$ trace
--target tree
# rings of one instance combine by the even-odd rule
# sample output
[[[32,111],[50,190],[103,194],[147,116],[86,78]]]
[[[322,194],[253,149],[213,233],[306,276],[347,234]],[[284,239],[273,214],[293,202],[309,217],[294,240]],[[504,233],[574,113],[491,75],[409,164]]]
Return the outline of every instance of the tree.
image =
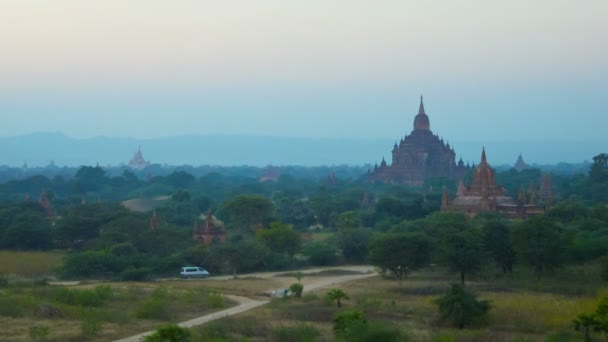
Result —
[[[296,298],[301,298],[304,287],[301,283],[293,283],[289,288],[290,292],[292,292]]]
[[[483,240],[485,249],[494,260],[498,266],[502,268],[503,273],[512,272],[512,269],[515,258],[510,231],[508,226],[502,220],[488,220],[482,227]]]
[[[218,216],[222,218],[227,224],[230,227],[240,230],[250,230],[255,225],[260,224],[264,225],[273,217],[275,208],[273,204],[268,198],[257,195],[240,195],[230,199],[226,202],[222,203],[218,211]]]
[[[309,264],[317,266],[325,266],[333,264],[336,262],[336,251],[335,247],[331,245],[326,242],[317,242],[313,241],[305,245],[303,249],[302,253],[309,258]]]
[[[606,297],[601,300],[596,309],[595,312],[589,314],[585,313],[580,314],[573,320],[571,325],[574,330],[583,332],[585,341],[591,341],[591,331],[601,332],[608,334],[608,297]]]
[[[527,263],[534,267],[539,279],[546,269],[557,267],[561,262],[563,258],[563,246],[565,243],[560,230],[551,219],[543,216],[539,216],[527,220],[515,227],[514,234],[514,239],[518,254],[522,256]]]
[[[372,233],[369,229],[361,228],[356,228],[354,229],[346,229],[339,232],[336,236],[338,247],[342,250],[342,254],[347,261],[358,263],[365,262],[369,253],[369,246]]]
[[[474,228],[467,228],[463,230],[449,230],[444,232],[441,244],[441,251],[443,259],[449,268],[460,273],[461,286],[465,286],[465,275],[476,272],[481,268],[484,257],[482,241],[480,231]]]
[[[82,166],[76,173],[74,177],[75,184],[77,192],[84,193],[92,191],[98,191],[105,184],[110,180],[106,175],[104,170],[98,166],[94,167],[88,166]]]
[[[84,205],[80,205],[70,208],[64,217],[58,223],[53,232],[54,238],[58,241],[60,246],[70,248],[82,248],[86,242],[99,236],[101,226],[117,218],[130,214],[127,209],[118,204],[88,204]]]
[[[428,264],[430,259],[431,247],[431,243],[429,239],[423,235],[418,233],[387,233],[380,236],[372,242],[371,247],[369,261],[374,265],[379,267],[385,272],[389,272],[401,281],[406,277],[409,272]]]
[[[300,247],[300,234],[292,229],[293,226],[279,222],[272,222],[267,229],[258,230],[256,233],[256,238],[265,244],[271,251],[279,253],[286,253],[291,260]]]
[[[441,320],[450,320],[457,328],[462,329],[467,325],[474,323],[484,318],[488,313],[491,308],[490,302],[486,300],[478,300],[474,294],[465,290],[463,286],[454,283],[447,294],[435,300],[435,302],[438,306]]]
[[[327,294],[327,296],[331,301],[335,301],[338,308],[342,308],[342,300],[348,300],[349,298],[347,294],[341,289],[336,288],[332,288]]]
[[[608,180],[608,154],[603,153],[593,157],[593,162],[589,170],[589,177],[592,182],[603,182]]]
[[[187,342],[191,341],[191,335],[188,329],[183,328],[175,324],[171,324],[158,328],[152,335],[145,337],[145,342]]]
[[[353,211],[347,211],[338,215],[335,224],[335,228],[340,231],[341,230],[352,229],[357,228],[361,225],[360,219],[357,213]]]
[[[250,239],[242,239],[235,241],[229,241],[222,244],[219,246],[221,252],[233,273],[233,278],[237,278],[237,272],[243,272],[254,269],[262,263],[268,250],[265,246],[254,240]]]
[[[574,330],[583,332],[585,341],[588,342],[592,341],[590,333],[594,330],[597,330],[597,328],[600,323],[595,314],[583,314],[578,315],[576,319],[572,321],[572,327]]]

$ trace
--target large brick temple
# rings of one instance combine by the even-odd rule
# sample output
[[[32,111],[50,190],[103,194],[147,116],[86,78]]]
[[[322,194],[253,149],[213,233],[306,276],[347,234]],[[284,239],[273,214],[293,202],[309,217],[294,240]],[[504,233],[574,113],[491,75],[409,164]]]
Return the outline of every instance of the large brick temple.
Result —
[[[392,161],[389,166],[383,158],[381,163],[368,171],[368,179],[373,182],[382,182],[403,183],[411,185],[422,185],[426,179],[447,177],[455,179],[461,179],[469,169],[461,159],[456,163],[454,149],[440,137],[431,131],[429,118],[425,112],[422,95],[420,101],[419,111],[414,120],[413,130],[394,145],[392,152]]]

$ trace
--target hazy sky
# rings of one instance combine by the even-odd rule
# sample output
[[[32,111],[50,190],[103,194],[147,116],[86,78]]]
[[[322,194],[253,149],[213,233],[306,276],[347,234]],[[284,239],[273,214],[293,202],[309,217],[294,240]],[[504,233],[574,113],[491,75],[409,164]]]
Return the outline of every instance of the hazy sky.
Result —
[[[212,133],[314,137],[398,137],[410,132],[420,93],[424,94],[432,129],[451,141],[587,139],[604,140],[608,123],[608,0],[426,1],[387,0],[225,1],[184,0],[174,1],[132,0],[0,0],[0,135],[15,135],[38,131],[59,131],[75,137],[112,136],[147,138],[159,136]]]

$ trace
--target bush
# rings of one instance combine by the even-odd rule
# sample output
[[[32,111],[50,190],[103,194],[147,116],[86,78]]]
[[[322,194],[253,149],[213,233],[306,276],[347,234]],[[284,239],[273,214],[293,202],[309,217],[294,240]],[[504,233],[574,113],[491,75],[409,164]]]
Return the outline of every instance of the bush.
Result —
[[[296,298],[301,298],[304,287],[301,283],[293,283],[289,288],[290,292],[292,292]]]
[[[447,294],[435,300],[435,302],[438,306],[441,320],[450,320],[457,328],[462,329],[465,325],[469,325],[473,323],[479,322],[486,318],[491,306],[489,301],[482,300],[478,300],[475,295],[466,291],[460,284],[454,284]]]
[[[136,318],[147,319],[169,320],[172,316],[170,311],[168,307],[168,304],[165,300],[157,298],[149,298],[138,306],[135,311]]]
[[[295,326],[289,327],[282,327],[274,330],[272,334],[274,340],[280,342],[284,341],[297,342],[310,342],[317,341],[320,336],[319,330],[310,324],[300,324]]]
[[[149,268],[131,268],[124,270],[120,275],[120,279],[123,281],[135,281],[140,282],[149,280],[151,277],[150,278],[151,269]]]
[[[191,341],[191,337],[190,332],[186,329],[179,326],[175,324],[170,324],[157,329],[152,335],[146,337],[144,341],[149,342],[187,342]]]
[[[19,303],[17,299],[0,293],[0,316],[9,317],[21,317],[25,315],[25,313],[22,307]]]
[[[31,339],[34,341],[45,341],[47,338],[49,334],[49,327],[43,326],[31,326],[29,330],[29,334]]]
[[[354,310],[339,312],[334,316],[333,321],[333,328],[336,338],[347,340],[351,339],[355,336],[367,326],[367,321],[364,316],[360,311]]]
[[[89,290],[69,289],[64,287],[60,287],[55,292],[55,300],[61,303],[71,305],[77,305],[89,307],[97,307],[102,305],[104,300],[104,294],[100,294],[95,290]]]
[[[207,304],[212,308],[220,308],[224,307],[224,299],[222,295],[218,293],[209,293],[207,296]]]

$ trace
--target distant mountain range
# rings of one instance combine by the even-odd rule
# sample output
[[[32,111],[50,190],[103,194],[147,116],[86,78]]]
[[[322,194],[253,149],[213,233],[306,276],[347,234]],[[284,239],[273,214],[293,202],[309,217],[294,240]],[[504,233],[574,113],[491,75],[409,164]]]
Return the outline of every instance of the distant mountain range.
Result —
[[[227,166],[250,165],[254,166],[277,165],[362,165],[379,163],[384,156],[390,164],[393,139],[379,139],[351,138],[347,139],[327,138],[314,139],[287,137],[230,135],[190,135],[144,139],[101,137],[78,139],[61,134],[44,132],[18,136],[0,137],[0,165],[20,166],[26,162],[32,166],[45,166],[52,162],[57,166],[102,165],[117,165],[128,163],[140,145],[145,159],[154,164],[183,165],[216,165]],[[520,152],[528,164],[580,163],[591,160],[593,156],[608,150],[608,142],[590,141],[577,142],[567,141],[522,141],[468,142],[450,141],[457,154],[457,160],[461,155],[464,161],[478,163],[482,146],[486,147],[489,162],[496,166],[503,164],[513,165]]]

